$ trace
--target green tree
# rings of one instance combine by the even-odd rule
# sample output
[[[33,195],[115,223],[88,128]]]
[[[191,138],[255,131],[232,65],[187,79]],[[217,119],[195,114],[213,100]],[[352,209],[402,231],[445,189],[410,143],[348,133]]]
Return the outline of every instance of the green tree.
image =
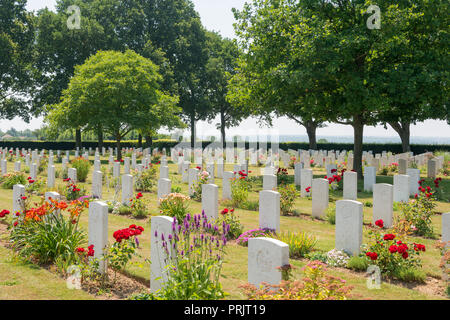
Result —
[[[2,0],[0,3],[0,118],[10,119],[19,116],[26,121],[30,119],[28,97],[29,92],[31,68],[32,46],[34,38],[34,22],[32,14],[26,11],[26,0]]]
[[[326,98],[323,89],[327,82],[309,80],[306,84],[301,73],[307,68],[312,69],[316,66],[305,66],[300,64],[296,52],[298,43],[295,38],[296,28],[305,27],[303,18],[299,11],[299,3],[295,1],[272,1],[256,0],[245,5],[242,11],[233,10],[237,21],[235,28],[236,32],[240,39],[240,45],[244,54],[240,57],[238,71],[231,80],[228,98],[232,103],[239,106],[243,109],[249,109],[252,114],[258,116],[271,126],[273,116],[285,116],[305,127],[308,135],[311,149],[317,149],[316,136],[316,129],[322,126],[323,117],[316,112],[317,105],[326,103]],[[319,69],[309,71],[315,73],[315,79],[319,79]]]
[[[47,120],[52,126],[70,126],[71,121],[77,121],[76,125],[93,128],[101,123],[104,130],[116,138],[118,151],[117,160],[122,158],[120,144],[121,140],[133,129],[151,126],[158,129],[163,126],[173,127],[181,124],[179,119],[176,115],[181,111],[176,106],[178,98],[163,93],[160,88],[161,77],[158,72],[158,68],[154,63],[130,50],[123,53],[112,51],[100,51],[95,55],[91,57],[82,65],[75,68],[75,73],[69,84],[68,89],[64,90],[61,103],[50,108]]]
[[[400,136],[404,153],[410,150],[410,125],[428,119],[448,119],[448,114],[445,110],[445,106],[448,102],[448,91],[449,75],[448,68],[450,64],[448,52],[449,33],[448,2],[440,0],[430,0],[424,1],[402,0],[393,5],[391,1],[376,2],[383,6],[383,31],[386,44],[378,55],[386,67],[381,71],[384,78],[381,94],[385,95],[389,102],[386,109],[382,111],[380,118],[384,124],[388,123]]]
[[[211,114],[209,115],[208,120],[212,121],[218,113],[220,117],[220,121],[217,126],[221,133],[222,144],[225,146],[226,134],[226,129],[238,125],[243,120],[249,116],[248,112],[244,109],[232,104],[227,100],[228,88],[228,83],[232,76],[236,72],[237,62],[239,55],[239,50],[235,41],[226,38],[224,39],[218,34],[214,32],[207,32],[207,42],[209,58],[206,68],[206,79],[207,95],[209,102],[213,109]]]

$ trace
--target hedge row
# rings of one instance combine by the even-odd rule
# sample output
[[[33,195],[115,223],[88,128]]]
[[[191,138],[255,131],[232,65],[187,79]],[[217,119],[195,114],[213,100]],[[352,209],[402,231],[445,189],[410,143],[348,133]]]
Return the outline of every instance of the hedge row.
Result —
[[[6,141],[0,141],[0,147],[15,148],[57,150],[75,150],[76,146],[74,141],[59,141],[55,142],[51,141],[15,141],[10,140]],[[380,153],[384,151],[399,153],[403,152],[401,144],[389,143],[391,144],[367,143],[363,145],[363,150],[368,151],[373,151],[373,153]],[[418,154],[426,152],[443,151],[450,151],[450,145],[439,145],[411,144],[411,150],[414,154]],[[349,143],[318,143],[318,149],[325,150],[353,150],[353,144]],[[301,149],[305,150],[309,149],[309,144],[304,142],[280,142],[279,147],[284,150],[291,149],[296,150]],[[173,140],[162,139],[153,141],[152,148],[156,148],[160,149],[165,148],[168,150],[178,143]],[[121,147],[137,147],[139,141],[135,140],[121,141]],[[88,148],[90,147],[94,149],[98,146],[98,142],[94,141],[87,141],[82,143],[83,147]],[[115,141],[103,141],[104,148],[116,147]],[[202,144],[203,148],[211,142],[203,141]],[[267,143],[269,148],[271,143]],[[247,148],[250,146],[246,143]]]

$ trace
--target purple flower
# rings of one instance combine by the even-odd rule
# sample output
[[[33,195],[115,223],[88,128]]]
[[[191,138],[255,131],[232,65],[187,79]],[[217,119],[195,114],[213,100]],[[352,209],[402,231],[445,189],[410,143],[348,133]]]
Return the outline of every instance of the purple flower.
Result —
[[[135,240],[136,245],[139,249],[139,241],[137,236],[136,235]]]

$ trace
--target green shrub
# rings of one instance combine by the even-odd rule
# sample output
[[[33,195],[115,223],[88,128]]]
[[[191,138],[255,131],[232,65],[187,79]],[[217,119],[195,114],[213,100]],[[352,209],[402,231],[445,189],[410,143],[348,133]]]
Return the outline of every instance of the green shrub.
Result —
[[[232,199],[233,207],[240,208],[247,202],[249,194],[249,183],[247,179],[235,178],[233,178],[231,182],[231,195]]]
[[[400,227],[407,230],[409,228],[416,235],[429,237],[433,237],[434,233],[432,221],[432,217],[434,214],[433,210],[436,205],[432,196],[430,196],[420,191],[415,199],[408,202],[399,204],[400,212],[396,220],[396,228]]]
[[[345,300],[348,298],[353,286],[347,286],[345,280],[330,275],[325,264],[319,261],[312,261],[303,268],[304,276],[301,280],[294,280],[282,281],[280,285],[275,286],[265,283],[258,288],[253,285],[249,284],[241,286],[244,290],[245,294],[249,300]],[[281,289],[275,291],[273,287]]]
[[[336,212],[336,208],[335,204],[330,204],[326,211],[326,219],[330,224],[335,225],[336,218],[335,216]]]
[[[184,195],[180,193],[171,193],[159,200],[159,206],[162,215],[166,215],[172,217],[176,217],[177,221],[183,221],[186,216],[188,212],[189,203],[190,197]]]
[[[297,190],[295,185],[291,184],[289,185],[283,184],[278,187],[278,191],[280,194],[280,209],[282,214],[285,215],[292,211],[292,209],[294,205],[295,199],[299,197],[299,193]]]
[[[317,242],[316,238],[305,233],[304,232],[300,233],[291,233],[289,230],[288,233],[284,232],[277,234],[275,238],[289,245],[289,250],[290,258],[300,258],[304,256],[311,251],[315,246]]]
[[[225,208],[221,211],[218,219],[216,219],[215,224],[218,230],[223,230],[223,226],[229,226],[229,230],[226,234],[227,240],[238,238],[242,234],[244,227],[241,223],[238,217],[234,212],[234,209]],[[214,234],[218,234],[217,230]]]
[[[63,260],[69,264],[76,261],[76,248],[83,244],[87,240],[84,231],[78,229],[78,223],[79,217],[67,214],[61,214],[56,212],[57,205],[53,204],[48,207],[43,205],[22,219],[16,219],[11,230],[10,238],[14,247],[20,255],[28,259],[33,258],[37,259],[41,263],[51,263],[56,261],[56,259]],[[65,208],[58,205],[59,210],[71,212],[79,207],[83,207],[85,204],[78,203]]]
[[[143,170],[140,174],[138,174],[136,179],[135,180],[135,190],[138,191],[151,192],[156,185],[157,183],[156,171],[156,167],[152,165],[147,169]]]
[[[369,264],[373,264],[378,266],[382,274],[392,277],[413,277],[415,273],[406,269],[419,269],[421,265],[420,253],[427,251],[424,245],[417,243],[407,243],[405,239],[401,235],[397,235],[393,233],[385,233],[382,220],[377,220],[382,223],[377,225],[378,227],[374,229],[370,228],[368,234],[370,241],[364,246],[362,251]]]
[[[85,182],[90,169],[91,165],[89,161],[81,157],[79,157],[71,161],[71,166],[77,170],[77,181],[81,182]]]
[[[323,252],[318,251],[315,251],[305,254],[305,258],[306,258],[312,261],[320,261],[324,263],[328,262],[327,261],[327,254]]]
[[[410,268],[400,268],[394,272],[394,277],[402,281],[409,282],[419,282],[424,283],[426,279],[426,275],[421,269],[409,267]]]
[[[366,271],[369,265],[367,260],[365,257],[355,256],[351,256],[347,263],[347,268],[357,271]]]
[[[240,205],[239,207],[246,210],[253,211],[258,211],[259,209],[259,201],[257,200],[249,200]]]
[[[193,200],[197,201],[201,201],[202,199],[202,186],[203,184],[207,184],[209,179],[209,173],[206,171],[199,170],[198,175],[197,181],[194,182],[192,188],[193,192],[192,197]]]
[[[141,198],[143,197],[142,193],[138,193],[135,197],[131,199],[130,203],[131,213],[133,217],[138,219],[143,218],[145,218],[148,214],[146,206],[144,202]]]
[[[373,205],[371,201],[365,201],[364,203],[364,207],[373,207]]]
[[[14,184],[20,184],[25,185],[27,181],[25,177],[22,173],[18,172],[14,172],[3,176],[0,181],[1,183],[2,188],[7,189],[13,189]]]

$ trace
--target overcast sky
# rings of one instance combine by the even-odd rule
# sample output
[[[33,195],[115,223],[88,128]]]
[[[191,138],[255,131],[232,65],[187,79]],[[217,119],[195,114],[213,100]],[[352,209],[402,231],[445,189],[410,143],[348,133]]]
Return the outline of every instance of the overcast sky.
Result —
[[[217,31],[223,36],[231,38],[235,36],[233,27],[234,17],[231,11],[232,8],[241,9],[246,0],[193,0],[196,9],[199,13],[203,24],[207,29]],[[450,139],[450,127],[445,121],[439,121],[429,120],[411,127],[411,135],[421,137],[446,137]],[[274,128],[278,130],[279,134],[286,135],[306,135],[306,130],[292,121],[285,118],[280,118],[274,122]],[[317,130],[317,136],[353,136],[353,130],[351,126],[333,124],[329,124],[326,128],[321,128]],[[33,130],[42,126],[42,119],[33,119],[29,125],[18,119],[11,120],[13,121],[0,120],[0,129],[5,131],[11,127],[21,130],[28,128]],[[251,131],[256,134],[258,130],[261,130],[254,119],[248,119],[242,123],[239,127],[233,128],[228,131],[229,135],[242,134],[246,135]],[[365,127],[364,136],[373,136],[388,137],[397,136],[396,132],[390,127],[386,130],[381,126],[375,127]],[[36,10],[47,7],[53,11],[56,0],[28,0],[27,8],[30,10]],[[199,123],[196,130],[206,136],[219,134],[214,125],[203,123]],[[219,122],[217,118],[213,123]]]

